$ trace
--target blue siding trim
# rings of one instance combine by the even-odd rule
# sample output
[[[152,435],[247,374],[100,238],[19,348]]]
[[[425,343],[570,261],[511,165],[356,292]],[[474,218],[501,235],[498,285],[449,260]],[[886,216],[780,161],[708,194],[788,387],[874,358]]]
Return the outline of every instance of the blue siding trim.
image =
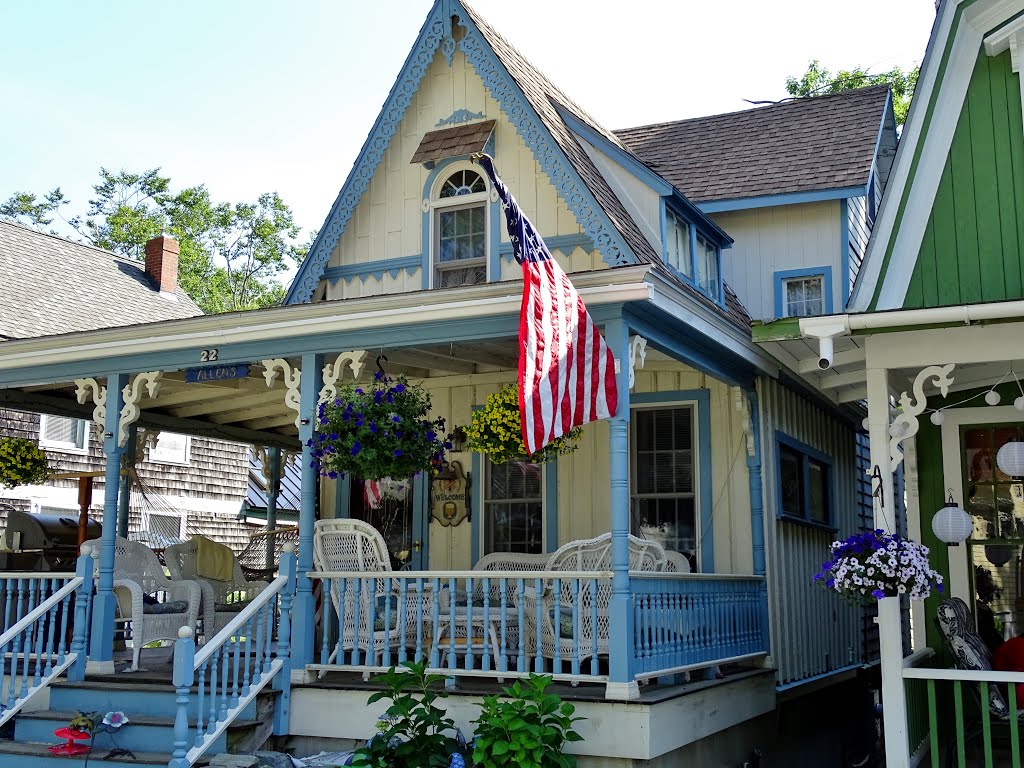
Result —
[[[667,242],[667,219],[666,202],[663,196],[659,201],[659,224],[661,248],[661,257],[664,264],[668,267]]]
[[[292,659],[300,667],[313,662],[315,625],[315,609],[311,580],[306,574],[313,569],[313,545],[314,525],[319,484],[317,470],[311,466],[313,460],[312,449],[310,445],[315,429],[318,394],[322,384],[323,354],[305,353],[301,360],[299,438],[302,446],[301,459],[301,488],[299,518],[299,532],[297,588],[292,611],[293,618]]]
[[[422,267],[422,256],[418,254],[412,256],[381,260],[357,264],[350,264],[334,267],[329,267],[324,270],[323,278],[334,285],[340,280],[346,281],[356,278],[363,280],[370,278],[382,279],[385,273],[396,279],[401,271],[411,272]]]
[[[556,105],[556,109],[563,120],[572,131],[611,158],[637,179],[655,191],[658,195],[663,196],[671,195],[673,188],[671,184],[649,168],[633,155],[614,143],[568,110]]]
[[[687,281],[696,286],[697,282],[698,269],[696,252],[697,248],[697,236],[696,227],[691,225],[689,229],[690,252],[691,268],[691,278]]]
[[[558,461],[556,459],[546,463],[544,467],[544,507],[543,511],[544,517],[544,552],[553,553],[558,547]]]
[[[418,87],[446,33],[446,18],[450,19],[450,0],[437,0],[427,17],[411,50],[363,146],[310,251],[293,280],[285,300],[286,304],[302,303],[310,301],[335,246],[351,218],[358,203],[368,186]]]
[[[851,283],[850,270],[849,217],[850,216],[848,200],[844,198],[839,201],[840,227],[840,274],[837,286],[839,290],[838,303],[832,306],[846,307],[845,306],[850,297],[850,287]],[[828,309],[827,313],[831,313],[833,309]]]
[[[839,199],[862,196],[866,194],[866,185],[803,192],[787,193],[746,198],[741,198],[703,202],[696,205],[704,213],[711,213],[759,208]]]
[[[784,294],[783,288],[784,280],[791,278],[823,276],[823,315],[830,315],[833,311],[833,293],[832,270],[831,266],[816,266],[786,270],[779,270],[774,272],[775,317],[780,318],[785,317]]]
[[[783,504],[781,482],[777,483],[777,509],[776,518],[833,530],[836,512],[835,501],[835,479],[833,458],[828,454],[822,452],[805,443],[796,439],[777,429],[775,433],[775,466],[781,474],[781,446],[786,446],[808,457],[828,466],[828,519],[823,523],[811,520],[809,512],[809,497],[804,499],[804,517],[797,517],[783,513]],[[802,461],[804,488],[809,490],[809,467],[807,461]]]
[[[588,252],[592,251],[594,247],[593,241],[585,234],[569,234],[542,238],[550,251],[560,250],[568,256],[577,246]],[[512,242],[502,242],[497,246],[497,251],[503,259],[510,262],[515,261]],[[497,203],[494,210],[499,212]]]
[[[699,555],[702,572],[710,573],[714,572],[714,544],[711,445],[712,436],[710,422],[710,389],[694,389],[647,393],[631,394],[631,407],[664,406],[675,404],[694,403],[696,411],[698,466],[698,515],[700,522]]]

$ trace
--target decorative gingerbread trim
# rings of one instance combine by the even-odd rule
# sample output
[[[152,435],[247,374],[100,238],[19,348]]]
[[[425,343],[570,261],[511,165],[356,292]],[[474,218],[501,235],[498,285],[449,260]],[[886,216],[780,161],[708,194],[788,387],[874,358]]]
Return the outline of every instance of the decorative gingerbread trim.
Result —
[[[949,364],[942,366],[929,366],[920,371],[916,377],[912,387],[914,395],[913,400],[905,390],[899,398],[900,412],[893,421],[890,433],[890,451],[891,469],[894,473],[903,460],[903,453],[899,446],[903,442],[917,434],[919,427],[918,416],[923,413],[927,405],[927,397],[924,391],[924,385],[930,379],[934,379],[933,383],[944,397],[948,394],[949,388],[953,383],[952,372],[955,364]]]
[[[333,363],[327,363],[323,368],[323,385],[319,393],[319,401],[323,402],[337,397],[337,383],[343,376],[346,362],[351,370],[354,379],[358,379],[367,350],[358,350],[340,353]]]
[[[123,401],[123,406],[120,412],[118,427],[117,443],[119,447],[123,447],[127,444],[129,436],[129,427],[137,421],[141,413],[138,403],[144,395],[142,388],[145,385],[145,392],[151,398],[155,398],[159,394],[162,371],[141,372],[128,384],[122,389]]]
[[[97,440],[102,443],[105,429],[107,390],[106,386],[99,384],[96,379],[91,377],[74,380],[77,386],[76,397],[79,404],[85,404],[91,400],[95,405],[92,418]]]
[[[273,388],[279,370],[286,387],[284,399],[285,405],[296,412],[295,427],[300,427],[301,414],[300,395],[301,369],[297,368],[293,369],[289,362],[282,358],[275,358],[261,361],[264,368],[264,374],[268,387]]]

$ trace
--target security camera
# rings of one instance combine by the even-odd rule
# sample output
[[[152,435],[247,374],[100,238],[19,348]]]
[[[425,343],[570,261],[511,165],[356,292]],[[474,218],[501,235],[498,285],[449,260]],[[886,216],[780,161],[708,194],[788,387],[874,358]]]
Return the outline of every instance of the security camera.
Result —
[[[819,340],[819,353],[818,366],[820,370],[827,370],[832,367],[833,361],[833,341],[832,337],[823,336]]]

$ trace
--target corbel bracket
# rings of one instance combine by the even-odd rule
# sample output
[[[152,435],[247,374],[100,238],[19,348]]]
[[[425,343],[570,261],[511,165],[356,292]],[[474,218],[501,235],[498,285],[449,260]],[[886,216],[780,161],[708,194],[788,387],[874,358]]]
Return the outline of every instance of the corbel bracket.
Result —
[[[93,416],[92,418],[97,439],[102,443],[105,429],[107,390],[106,385],[102,385],[94,378],[81,378],[74,380],[77,386],[76,397],[79,404],[85,404],[91,401],[94,405]]]
[[[365,349],[340,353],[333,363],[327,363],[323,368],[323,385],[319,393],[319,401],[324,402],[337,397],[337,382],[342,379],[346,363],[351,370],[354,379],[358,379],[367,353]]]
[[[894,473],[903,460],[903,453],[900,447],[901,443],[917,434],[919,427],[918,416],[923,413],[927,405],[927,397],[924,390],[925,385],[930,379],[944,397],[948,394],[949,388],[953,383],[952,371],[955,365],[951,363],[943,366],[929,366],[921,370],[916,377],[912,387],[913,399],[904,391],[899,398],[900,412],[893,421],[890,431],[890,453],[891,469]]]
[[[273,388],[279,371],[286,386],[284,399],[285,405],[296,413],[295,426],[299,429],[301,418],[300,391],[301,369],[292,367],[288,361],[282,358],[274,358],[261,361],[264,368],[264,374],[268,387]]]
[[[162,374],[160,370],[140,373],[128,384],[122,389],[123,403],[118,424],[117,446],[123,447],[127,444],[129,436],[129,427],[136,422],[141,414],[138,403],[146,393],[151,398],[155,398],[159,394]]]

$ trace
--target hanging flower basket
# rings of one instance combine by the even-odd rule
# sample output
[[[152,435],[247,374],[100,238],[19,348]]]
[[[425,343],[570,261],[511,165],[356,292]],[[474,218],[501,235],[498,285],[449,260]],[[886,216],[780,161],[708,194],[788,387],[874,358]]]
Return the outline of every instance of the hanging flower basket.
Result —
[[[372,385],[364,388],[353,383],[343,388],[335,399],[319,406],[317,429],[309,444],[313,449],[313,466],[326,476],[335,478],[344,473],[351,473],[359,479],[379,481],[385,478],[405,478],[429,468],[436,462],[443,460],[444,451],[451,446],[442,439],[444,419],[429,420],[430,397],[422,387],[409,384],[405,377],[391,378],[379,370]]]
[[[565,435],[554,440],[532,455],[528,454],[522,437],[518,385],[509,384],[498,392],[489,396],[483,407],[473,412],[472,421],[467,430],[468,446],[471,451],[488,454],[491,461],[498,464],[514,461],[525,461],[538,464],[553,460],[559,455],[571,453],[578,448],[577,442],[583,432],[579,426]]]
[[[864,603],[877,599],[906,594],[912,599],[925,600],[934,588],[941,593],[943,589],[943,577],[930,566],[928,559],[929,549],[923,545],[879,529],[854,535],[842,541],[832,542],[830,560],[822,564],[822,571],[814,576],[814,581],[828,589],[834,590],[847,600]]]
[[[20,485],[36,485],[45,481],[50,473],[46,453],[35,443],[24,438],[7,437],[0,439],[0,484],[10,489]]]

